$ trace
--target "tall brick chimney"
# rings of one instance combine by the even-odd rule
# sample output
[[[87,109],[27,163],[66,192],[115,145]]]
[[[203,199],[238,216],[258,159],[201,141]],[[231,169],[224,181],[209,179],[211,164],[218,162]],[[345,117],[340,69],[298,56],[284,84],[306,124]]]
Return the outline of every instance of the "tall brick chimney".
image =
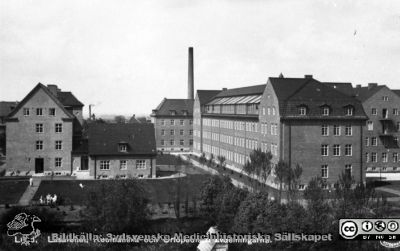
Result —
[[[194,77],[193,60],[193,47],[189,47],[188,64],[188,94],[187,98],[190,99],[194,99]]]

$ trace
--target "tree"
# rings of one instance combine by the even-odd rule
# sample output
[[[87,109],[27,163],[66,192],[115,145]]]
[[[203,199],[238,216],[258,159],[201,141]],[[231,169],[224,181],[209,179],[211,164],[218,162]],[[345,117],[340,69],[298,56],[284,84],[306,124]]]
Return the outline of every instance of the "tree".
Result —
[[[214,157],[214,156],[211,152],[210,157],[208,160],[209,166],[212,166],[213,165]]]
[[[217,157],[218,161],[221,167],[224,168],[226,163],[225,164],[226,160],[225,156],[220,155],[218,156]]]
[[[270,174],[272,165],[271,164],[272,154],[269,152],[264,152],[259,148],[252,151],[249,156],[249,160],[247,161],[243,167],[244,172],[253,177],[253,183],[252,181],[253,190],[256,189],[256,184],[258,183],[255,179],[261,178],[261,182],[265,182],[267,178]]]
[[[89,187],[88,196],[86,203],[85,213],[88,225],[88,229],[95,230],[102,232],[129,232],[136,233],[143,232],[143,228],[145,227],[149,213],[147,207],[148,202],[143,181],[134,179],[132,180],[111,180],[99,182],[97,186]]]
[[[204,165],[205,164],[207,160],[204,151],[199,158],[199,161],[201,165]]]
[[[287,163],[281,160],[279,160],[279,161],[275,167],[274,172],[276,177],[275,178],[279,183],[279,201],[280,203],[282,198],[282,194],[283,184],[286,179],[287,181],[289,174],[290,176],[290,172],[289,170],[290,168]]]
[[[123,116],[121,115],[116,116],[114,117],[114,121],[119,124],[123,124],[126,123],[126,118]]]

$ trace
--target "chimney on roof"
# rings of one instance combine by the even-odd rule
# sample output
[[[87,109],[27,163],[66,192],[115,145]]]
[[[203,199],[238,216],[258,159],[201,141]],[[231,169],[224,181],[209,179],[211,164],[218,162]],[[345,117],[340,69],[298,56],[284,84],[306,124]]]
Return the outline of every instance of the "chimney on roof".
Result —
[[[379,85],[376,83],[368,83],[368,90],[373,89],[371,88],[376,87]]]
[[[307,79],[309,79],[313,78],[313,75],[305,75],[304,77]]]
[[[62,91],[58,88],[58,86],[56,85],[47,85],[48,90],[55,96],[57,96],[58,92]]]
[[[283,74],[281,73],[280,72],[279,78],[284,78]]]
[[[361,84],[359,84],[357,85],[356,86],[357,89],[361,88]]]
[[[189,51],[188,60],[188,94],[187,98],[190,99],[194,99],[194,77],[193,60],[193,47],[189,47],[188,53]]]

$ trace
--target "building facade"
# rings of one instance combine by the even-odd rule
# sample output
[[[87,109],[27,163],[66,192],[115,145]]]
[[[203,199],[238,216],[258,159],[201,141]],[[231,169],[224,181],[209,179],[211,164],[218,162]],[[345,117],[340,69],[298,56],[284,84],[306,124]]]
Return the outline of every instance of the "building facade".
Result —
[[[17,106],[9,116],[6,121],[6,134],[7,168],[9,172],[25,172],[25,174],[39,174],[57,172],[61,174],[71,173],[71,154],[73,146],[74,131],[78,131],[81,129],[82,113],[83,104],[70,92],[63,92],[54,85],[45,86],[39,83]]]
[[[368,120],[363,132],[364,136],[363,144],[365,149],[364,154],[364,158],[366,165],[367,176],[372,177],[388,179],[397,179],[400,171],[400,152],[399,148],[400,126],[400,98],[395,92],[384,85],[378,85],[374,83],[370,83],[365,87],[358,86],[354,88],[356,96],[361,102],[368,117]]]
[[[167,99],[165,98],[156,109],[154,109],[151,115],[155,130],[155,135],[157,150],[160,151],[192,151],[193,147],[193,99]]]
[[[0,156],[2,156],[6,154],[6,119],[11,112],[15,109],[18,104],[18,102],[0,101]]]
[[[353,176],[356,181],[364,180],[365,174],[363,170],[363,151],[361,141],[363,141],[363,127],[367,119],[362,106],[358,100],[327,84],[320,82],[307,75],[303,78],[269,78],[267,84],[226,90],[219,93],[205,105],[205,111],[201,116],[201,132],[194,133],[201,136],[202,141],[195,137],[196,152],[203,152],[210,156],[224,155],[229,167],[241,170],[248,159],[249,153],[257,148],[271,152],[273,157],[272,162],[277,163],[280,159],[286,162],[291,166],[298,164],[304,169],[301,179],[301,188],[313,177],[319,176],[326,180],[327,186],[333,184],[341,173],[347,173]]]
[[[116,178],[147,178],[156,177],[156,150],[154,132],[154,128],[152,124],[131,123],[125,124],[117,124],[97,123],[93,122],[88,125],[87,134],[83,143],[79,149],[73,153],[73,175],[82,178],[109,179]]]

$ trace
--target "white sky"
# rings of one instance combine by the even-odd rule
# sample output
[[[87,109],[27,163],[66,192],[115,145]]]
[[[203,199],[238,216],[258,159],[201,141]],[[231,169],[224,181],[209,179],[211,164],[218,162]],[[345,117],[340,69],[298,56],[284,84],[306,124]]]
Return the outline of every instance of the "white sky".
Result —
[[[53,0],[35,1],[1,0],[0,5],[0,100],[20,100],[39,82],[46,84],[58,84],[62,90],[71,91],[85,104],[85,116],[89,104],[95,104],[94,114],[149,114],[163,98],[187,98],[187,47],[194,46],[195,89],[210,89],[231,88],[265,83],[270,76],[278,76],[281,71],[285,77],[300,77],[306,74],[313,74],[316,79],[323,81],[344,81],[364,85],[371,81],[400,90],[400,1],[332,0],[265,0],[228,0],[224,1],[152,0],[137,1],[129,0],[90,1],[74,0],[57,1]]]

